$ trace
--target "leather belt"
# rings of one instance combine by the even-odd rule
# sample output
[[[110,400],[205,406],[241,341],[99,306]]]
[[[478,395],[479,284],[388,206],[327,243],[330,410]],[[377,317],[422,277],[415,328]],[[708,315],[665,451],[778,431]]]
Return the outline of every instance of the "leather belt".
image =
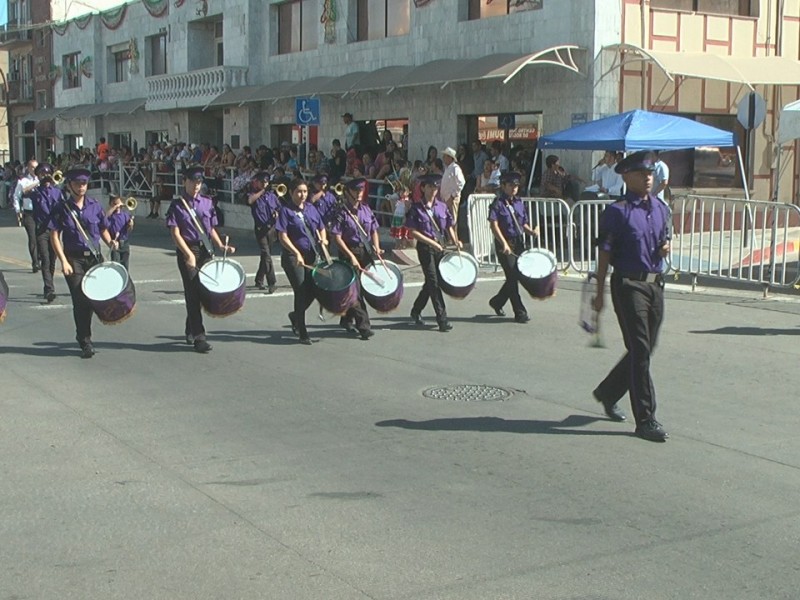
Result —
[[[663,280],[663,273],[637,272],[620,272],[614,271],[613,275],[620,278],[650,283],[659,282]]]

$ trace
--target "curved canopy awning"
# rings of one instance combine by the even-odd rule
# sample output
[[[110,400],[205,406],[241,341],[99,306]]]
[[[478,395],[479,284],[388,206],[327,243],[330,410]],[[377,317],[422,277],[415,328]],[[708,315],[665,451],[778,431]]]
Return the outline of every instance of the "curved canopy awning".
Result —
[[[145,106],[146,98],[135,99],[106,103],[84,104],[64,109],[56,116],[61,119],[73,119],[90,118],[114,114],[130,114]]]
[[[361,92],[428,85],[439,85],[443,88],[451,83],[491,79],[502,79],[503,83],[507,83],[526,67],[532,65],[549,65],[561,67],[576,73],[581,73],[572,52],[583,49],[575,45],[559,45],[528,54],[495,54],[473,59],[445,59],[432,61],[418,66],[399,65],[386,67],[370,72],[364,71],[351,73],[337,77],[314,77],[306,80],[277,82],[262,86],[250,86],[228,90],[213,100],[208,106],[231,104],[241,105],[249,102],[308,96],[353,94]]]
[[[800,100],[785,105],[780,113],[780,117],[777,141],[780,145],[800,138]]]
[[[634,62],[650,62],[659,68],[671,81],[676,76],[690,77],[738,83],[753,89],[755,85],[796,85],[800,80],[800,62],[786,57],[773,56],[769,57],[739,57],[696,52],[675,52],[644,49],[636,45],[627,43],[621,43],[606,46],[602,49],[619,53],[620,59],[609,71]]]

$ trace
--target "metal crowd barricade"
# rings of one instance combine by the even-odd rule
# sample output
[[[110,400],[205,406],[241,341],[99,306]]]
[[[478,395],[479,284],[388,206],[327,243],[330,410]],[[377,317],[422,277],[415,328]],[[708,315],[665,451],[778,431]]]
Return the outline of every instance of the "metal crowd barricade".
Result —
[[[677,272],[691,273],[693,290],[698,276],[703,276],[734,281],[742,281],[763,284],[765,295],[769,287],[792,287],[800,278],[800,209],[794,205],[781,203],[691,195],[683,195],[673,199],[673,231],[670,260],[672,268]]]
[[[117,181],[113,182],[112,172],[107,176],[108,180],[114,183],[118,186],[120,196],[124,197],[133,196],[139,198],[153,198],[154,194],[155,168],[153,164],[141,165],[137,163],[119,163]]]
[[[523,198],[532,228],[539,226],[539,236],[534,246],[549,249],[556,257],[560,271],[570,266],[570,256],[574,228],[570,216],[570,207],[564,200],[552,198]],[[500,267],[495,250],[494,239],[488,221],[489,207],[496,197],[491,194],[474,194],[468,197],[468,224],[470,235],[472,253],[481,266]]]
[[[570,257],[570,268],[578,273],[583,274],[594,272],[596,268],[598,257],[598,250],[596,242],[599,232],[599,224],[600,216],[607,205],[614,203],[613,199],[593,199],[589,200],[581,200],[573,205],[570,210],[570,221],[573,227],[573,232]]]

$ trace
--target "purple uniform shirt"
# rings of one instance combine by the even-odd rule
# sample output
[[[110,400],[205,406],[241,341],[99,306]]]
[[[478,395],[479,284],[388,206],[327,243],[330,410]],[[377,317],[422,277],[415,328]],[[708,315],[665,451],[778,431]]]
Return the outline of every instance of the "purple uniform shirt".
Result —
[[[454,224],[453,217],[446,204],[442,201],[437,196],[431,208],[427,208],[424,202],[416,202],[412,203],[406,216],[405,226],[418,232],[430,238],[441,242],[446,241],[448,235],[446,230]],[[435,218],[436,226],[434,226],[431,217]]]
[[[277,196],[274,192],[267,191],[255,202],[251,206],[251,212],[256,227],[273,227],[276,221],[277,215],[280,209],[281,205]]]
[[[45,184],[43,184],[31,192],[31,198],[33,202],[33,214],[37,227],[41,228],[49,226],[53,209],[61,202],[62,194],[61,189]]]
[[[119,210],[108,217],[108,229],[112,239],[122,242],[127,241],[129,233],[128,225],[131,221],[131,215],[125,210]]]
[[[378,231],[378,223],[370,207],[360,202],[356,211],[354,212],[347,208],[343,208],[337,212],[330,225],[330,231],[332,235],[341,235],[343,240],[347,246],[351,247],[364,243],[360,231],[356,225],[354,219],[357,219],[365,233],[367,242],[371,241],[371,236],[373,232]]]
[[[489,209],[488,220],[491,222],[498,222],[499,227],[503,235],[506,239],[518,237],[524,235],[524,225],[528,223],[527,212],[523,202],[520,197],[509,198],[507,195],[501,195],[490,205]]]
[[[286,233],[293,244],[301,253],[311,251],[315,249],[314,243],[318,242],[318,232],[324,229],[324,222],[314,205],[306,201],[302,211],[294,204],[283,206],[279,212],[276,227],[276,231]]]
[[[177,226],[182,237],[187,244],[195,244],[201,241],[203,234],[198,232],[191,215],[187,210],[182,200],[178,199],[172,201],[167,213],[166,226],[170,229]],[[181,196],[193,211],[208,236],[212,229],[216,227],[218,223],[212,200],[208,197],[199,195],[194,199],[187,197],[185,193]]]
[[[49,229],[60,232],[63,246],[66,254],[82,253],[86,251],[96,251],[101,239],[101,232],[108,228],[107,218],[100,203],[90,197],[85,197],[82,210],[77,208],[72,198],[56,205],[51,214]],[[95,247],[90,247],[78,227],[72,214],[76,216],[86,234],[91,240]]]
[[[323,220],[324,223],[328,223],[329,219],[333,217],[332,211],[336,205],[338,201],[337,197],[330,191],[326,191],[314,205]]]
[[[608,206],[601,216],[598,241],[600,249],[610,253],[610,263],[617,271],[625,273],[638,272],[659,273],[663,271],[663,258],[660,253],[663,245],[669,238],[669,212],[667,207],[654,196],[650,195],[643,200],[629,193],[623,200]]]

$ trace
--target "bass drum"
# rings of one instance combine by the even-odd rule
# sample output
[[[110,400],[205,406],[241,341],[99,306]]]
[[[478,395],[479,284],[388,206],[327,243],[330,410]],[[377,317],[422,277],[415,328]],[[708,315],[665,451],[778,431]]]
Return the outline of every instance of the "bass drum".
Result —
[[[329,263],[321,263],[315,266],[312,272],[312,277],[316,297],[324,309],[334,314],[342,315],[350,308],[358,303],[358,282],[353,267],[349,264],[337,259]]]
[[[525,251],[517,258],[516,266],[520,283],[534,299],[547,299],[555,294],[558,276],[557,269],[557,259],[553,253],[544,249],[538,248]]]
[[[237,312],[243,307],[245,300],[246,274],[241,264],[233,260],[225,258],[216,258],[205,263],[200,269],[198,277],[200,284],[200,300],[203,308],[211,317],[226,317]]]
[[[81,288],[101,322],[105,324],[118,324],[131,316],[135,308],[136,300],[135,287],[126,269],[122,264],[108,261],[98,264],[90,268],[83,277],[81,284]]]
[[[446,252],[439,263],[438,267],[440,286],[444,293],[454,298],[459,299],[465,298],[473,289],[477,280],[479,269],[477,260],[472,256],[466,253]]]
[[[390,261],[383,261],[372,264],[363,271],[360,276],[361,289],[365,300],[372,308],[381,313],[389,313],[397,308],[403,296],[403,275],[398,266]]]

